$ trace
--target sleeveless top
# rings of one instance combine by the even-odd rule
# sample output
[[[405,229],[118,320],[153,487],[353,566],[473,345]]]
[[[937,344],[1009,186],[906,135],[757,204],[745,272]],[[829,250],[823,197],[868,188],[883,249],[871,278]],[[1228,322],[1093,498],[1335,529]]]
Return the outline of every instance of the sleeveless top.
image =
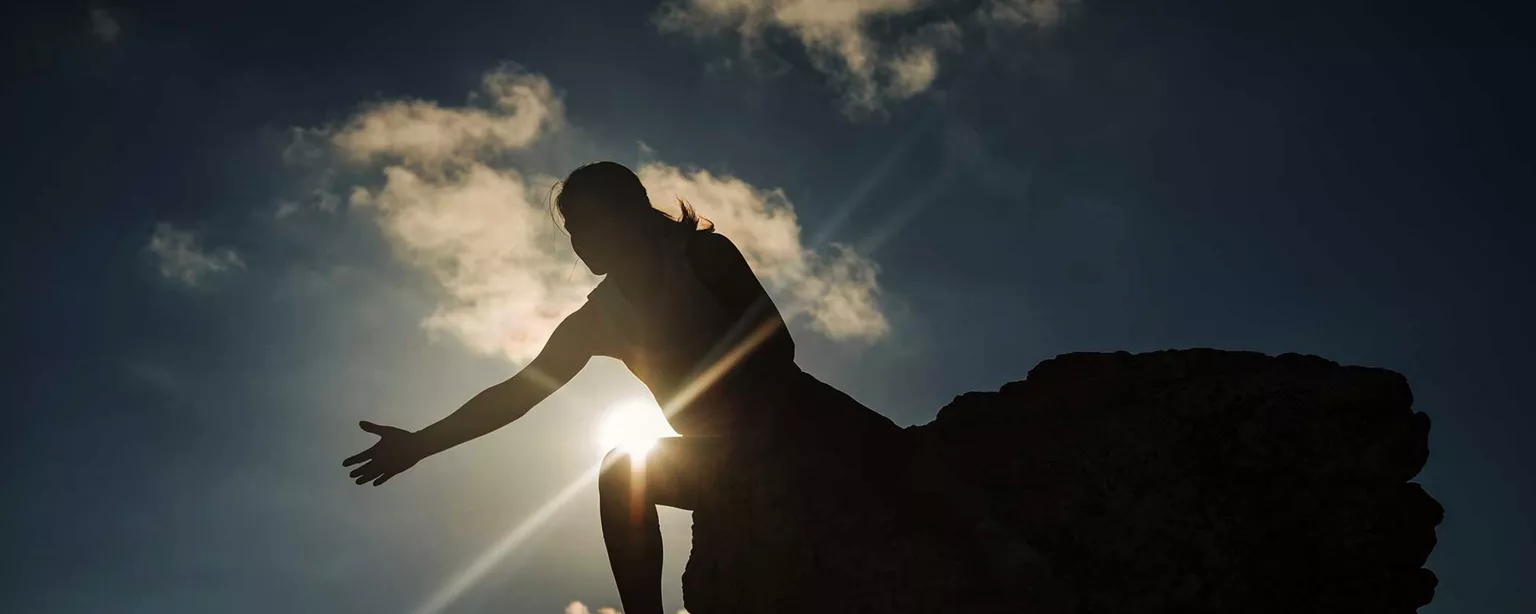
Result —
[[[594,353],[620,359],[647,387],[666,411],[668,423],[681,435],[746,435],[734,445],[757,449],[775,449],[787,444],[804,453],[809,445],[853,454],[876,441],[899,436],[901,427],[842,392],[799,369],[791,351],[750,351],[725,361],[719,360],[739,343],[745,332],[698,277],[686,250],[698,234],[669,237],[659,247],[659,273],[645,297],[630,297],[622,293],[612,276],[604,279],[588,296],[589,303],[602,317],[601,344]]]
[[[735,321],[698,277],[686,250],[694,235],[674,235],[661,243],[656,280],[643,298],[623,295],[612,276],[606,277],[588,296],[589,304],[599,312],[606,328],[600,336],[604,341],[597,353],[619,359],[647,386],[668,414],[667,418],[677,432],[684,435],[733,433],[752,428],[749,423],[772,411],[770,397],[746,390],[750,378],[739,372],[745,369],[715,369],[715,377],[701,377],[728,350]],[[677,397],[684,397],[677,407],[668,406]]]

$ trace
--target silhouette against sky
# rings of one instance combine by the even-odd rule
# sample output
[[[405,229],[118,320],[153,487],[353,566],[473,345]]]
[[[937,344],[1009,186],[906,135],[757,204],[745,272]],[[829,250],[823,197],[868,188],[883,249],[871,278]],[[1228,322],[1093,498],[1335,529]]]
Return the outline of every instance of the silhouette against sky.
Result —
[[[1419,479],[1448,512],[1429,566],[1442,580],[1430,612],[1522,612],[1536,602],[1525,572],[1534,565],[1532,415],[1521,384],[1531,370],[1531,226],[1529,49],[1516,14],[1470,4],[1073,1],[887,3],[862,13],[757,9],[712,13],[709,3],[437,3],[332,7],[311,3],[42,3],[4,8],[10,138],[4,169],[6,408],[5,584],[0,609],[25,612],[564,611],[569,603],[619,604],[602,545],[595,472],[601,423],[646,390],[614,361],[596,362],[512,427],[426,461],[381,488],[352,488],[337,460],[372,443],[358,419],[419,429],[513,372],[596,284],[543,206],[554,180],[583,162],[612,158],[636,170],[656,201],[683,196],[740,248],[794,332],[800,366],[900,425],[924,423],[953,395],[1022,379],[1034,363],[1063,352],[1208,347],[1306,353],[1403,372],[1433,423],[1431,460]],[[688,514],[663,509],[665,608],[682,607],[676,581],[688,549]]]

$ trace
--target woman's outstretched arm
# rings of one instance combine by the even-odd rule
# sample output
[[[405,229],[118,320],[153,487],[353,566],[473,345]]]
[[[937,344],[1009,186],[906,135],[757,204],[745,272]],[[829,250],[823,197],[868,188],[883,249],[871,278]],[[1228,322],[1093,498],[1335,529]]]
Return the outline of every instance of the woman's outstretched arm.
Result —
[[[344,461],[344,466],[364,463],[350,474],[359,485],[372,480],[377,486],[424,458],[494,431],[525,415],[529,410],[572,379],[591,358],[593,345],[590,340],[597,329],[591,324],[595,313],[585,306],[562,321],[538,356],[508,380],[483,390],[450,415],[417,432],[363,422],[361,428],[382,437],[374,446]]]
[[[559,325],[537,357],[509,379],[484,390],[464,404],[460,409],[417,433],[427,455],[435,454],[494,431],[522,417],[535,406],[572,379],[591,358],[590,345],[583,339],[593,331],[584,321],[592,310],[582,309],[572,314]]]

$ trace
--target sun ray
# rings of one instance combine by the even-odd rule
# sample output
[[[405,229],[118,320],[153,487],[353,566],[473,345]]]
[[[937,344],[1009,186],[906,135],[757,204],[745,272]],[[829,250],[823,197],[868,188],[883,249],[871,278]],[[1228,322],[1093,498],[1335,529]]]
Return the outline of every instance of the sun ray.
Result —
[[[598,428],[598,443],[604,452],[616,449],[626,452],[638,462],[643,463],[645,456],[660,438],[679,435],[671,427],[658,407],[653,402],[637,399],[617,404],[612,408]]]
[[[483,578],[494,567],[580,492],[596,481],[603,468],[603,462],[598,462],[487,549],[460,572],[451,576],[445,584],[414,612],[417,614],[440,614]],[[770,321],[762,324],[706,367],[662,407],[663,414],[670,416],[683,407],[776,331],[778,323]]]
[[[903,203],[898,206],[873,230],[857,243],[856,248],[859,254],[867,257],[873,254],[880,246],[893,237],[909,222],[924,209],[938,200],[944,189],[952,183],[955,171],[949,166],[936,175],[922,188],[908,197]]]
[[[921,117],[868,173],[830,217],[822,223],[820,229],[807,245],[819,245],[831,238],[842,225],[851,217],[852,213],[865,203],[874,188],[884,182],[897,163],[906,158],[908,153],[927,129],[941,115],[936,112],[929,112]]]
[[[450,577],[444,585],[416,610],[415,614],[440,614],[477,583],[504,558],[551,518],[572,499],[597,480],[603,465],[599,462],[580,475],[532,514],[516,525],[461,571]]]
[[[778,323],[770,320],[764,322],[718,358],[712,361],[677,392],[662,407],[665,415],[671,416],[689,403],[755,348],[769,338],[777,329]]]

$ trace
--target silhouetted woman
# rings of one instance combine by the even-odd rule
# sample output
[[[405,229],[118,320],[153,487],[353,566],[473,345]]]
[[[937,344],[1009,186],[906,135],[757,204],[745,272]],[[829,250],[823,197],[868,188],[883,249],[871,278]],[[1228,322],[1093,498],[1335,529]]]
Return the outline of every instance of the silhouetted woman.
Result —
[[[775,452],[798,453],[820,442],[879,455],[901,431],[894,423],[800,370],[794,361],[795,348],[781,315],[734,244],[705,224],[685,202],[676,218],[654,208],[638,176],[620,164],[600,162],[580,167],[567,176],[555,203],[575,252],[594,274],[606,276],[583,306],[563,320],[536,358],[510,379],[484,390],[448,417],[418,432],[364,422],[363,429],[382,437],[373,447],[345,461],[345,465],[364,463],[351,473],[358,483],[381,484],[423,458],[491,432],[519,418],[569,380],[595,355],[618,358],[650,389],[680,436],[661,439],[640,464],[617,451],[610,453],[599,481],[602,530],[625,613],[658,614],[662,611],[660,583],[663,556],[656,504],[692,510],[718,471],[744,467],[729,459],[756,458],[769,463]]]

